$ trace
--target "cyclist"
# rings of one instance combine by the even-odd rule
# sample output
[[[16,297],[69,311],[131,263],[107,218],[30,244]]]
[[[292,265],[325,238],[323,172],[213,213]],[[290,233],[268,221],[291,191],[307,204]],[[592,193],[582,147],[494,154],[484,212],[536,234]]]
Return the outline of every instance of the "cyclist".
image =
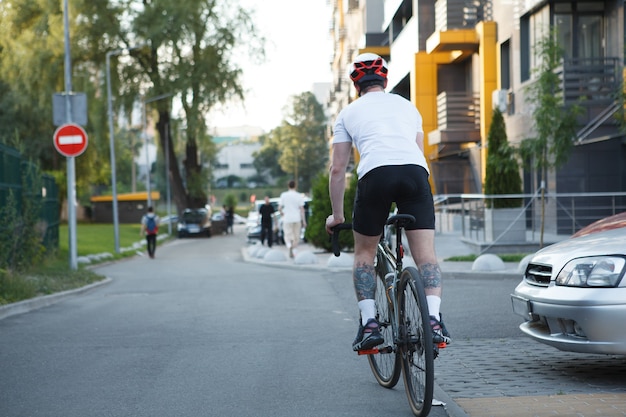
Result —
[[[335,121],[329,184],[332,212],[326,220],[326,229],[330,234],[332,227],[345,221],[343,204],[346,182],[346,172],[353,144],[361,156],[357,168],[358,183],[353,212],[354,255],[353,278],[361,318],[357,335],[352,347],[356,351],[372,348],[384,342],[377,323],[375,302],[376,278],[374,263],[376,249],[393,201],[396,203],[399,213],[414,215],[416,223],[407,226],[406,233],[411,254],[424,281],[434,343],[450,342],[450,337],[441,319],[440,308],[442,289],[442,274],[435,254],[434,235],[435,222],[433,198],[428,180],[429,172],[423,149],[423,131],[421,114],[411,102],[398,95],[385,93],[388,69],[385,60],[376,54],[365,53],[358,56],[350,67],[349,76],[360,98],[354,101],[342,110]]]

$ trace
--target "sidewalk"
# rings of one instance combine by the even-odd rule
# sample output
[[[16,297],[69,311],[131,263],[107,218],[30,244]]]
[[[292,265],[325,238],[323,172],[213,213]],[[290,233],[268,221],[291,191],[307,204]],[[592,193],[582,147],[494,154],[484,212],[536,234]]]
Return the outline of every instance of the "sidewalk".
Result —
[[[446,361],[438,362],[435,374],[435,398],[446,403],[445,410],[449,417],[546,417],[550,416],[585,417],[599,416],[608,417],[626,416],[626,360],[615,356],[585,355],[560,351],[549,346],[530,342],[528,338],[522,337],[500,340],[458,340],[446,355]],[[272,260],[263,259],[263,255],[254,253],[261,245],[250,245],[241,249],[246,262],[255,262],[276,267],[318,269],[352,270],[352,254],[342,254],[339,258],[306,244],[301,244],[294,259],[289,259],[286,246],[276,246],[271,249],[275,256]],[[436,234],[436,249],[442,272],[447,276],[459,278],[490,274],[500,278],[504,275],[521,278],[523,271],[518,263],[504,263],[504,269],[496,271],[473,271],[474,262],[446,262],[449,257],[475,253],[454,233]],[[261,251],[267,254],[268,247]]]
[[[288,257],[288,249],[283,245],[274,245],[271,249],[260,245],[258,242],[249,244],[242,248],[242,254],[247,262],[255,262],[277,267],[297,267],[311,269],[327,268],[352,270],[352,253],[342,253],[339,257],[335,257],[332,253],[326,252],[307,243],[300,242],[293,260]],[[471,248],[461,241],[459,234],[455,233],[437,234],[435,240],[438,261],[443,273],[456,278],[461,278],[466,275],[479,273],[483,274],[521,276],[518,263],[503,263],[503,269],[473,271],[474,262],[449,262],[445,260],[451,257],[475,254]],[[405,265],[411,265],[412,260],[408,254],[405,259]]]

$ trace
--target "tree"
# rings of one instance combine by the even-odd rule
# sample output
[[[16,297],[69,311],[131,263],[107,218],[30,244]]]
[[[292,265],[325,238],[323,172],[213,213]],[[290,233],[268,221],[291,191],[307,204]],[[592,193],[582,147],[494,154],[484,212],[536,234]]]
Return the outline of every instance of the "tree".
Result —
[[[257,174],[265,178],[268,183],[267,178],[268,177],[275,179],[284,177],[286,174],[279,165],[278,161],[281,153],[280,147],[280,127],[277,127],[267,134],[260,136],[259,140],[261,144],[261,148],[253,153],[253,164],[257,172]]]
[[[203,163],[211,160],[215,151],[207,131],[205,117],[213,106],[226,101],[243,99],[244,93],[240,80],[242,70],[235,62],[236,54],[240,53],[252,59],[263,58],[264,39],[257,35],[251,12],[224,0],[121,0],[114,2],[106,0],[72,0],[70,6],[70,32],[73,74],[81,82],[75,92],[88,90],[90,147],[77,161],[77,173],[87,171],[88,175],[76,175],[90,185],[108,181],[99,171],[106,171],[108,155],[106,96],[103,71],[106,53],[113,50],[130,49],[129,56],[117,55],[111,60],[113,96],[116,116],[121,108],[128,113],[141,95],[147,99],[169,94],[173,97],[150,103],[150,110],[154,109],[158,115],[157,127],[162,152],[167,143],[173,199],[180,210],[188,206],[203,206],[206,202],[206,185],[208,174],[202,171]],[[11,87],[13,101],[8,105],[1,106],[22,117],[13,124],[21,139],[31,141],[30,152],[47,163],[42,164],[44,169],[58,169],[64,159],[52,149],[51,97],[53,92],[63,91],[64,38],[63,33],[61,2],[16,0],[9,2],[0,2],[0,79]],[[182,159],[184,167],[181,173],[175,149],[176,135],[172,135],[173,122],[171,115],[172,100],[179,100],[184,120],[185,155]]]
[[[534,124],[534,136],[523,140],[520,147],[521,154],[526,165],[536,169],[542,182],[541,191],[541,210],[540,247],[543,247],[543,240],[545,217],[545,183],[548,171],[562,166],[567,160],[576,136],[577,117],[582,109],[576,104],[567,106],[563,99],[561,84],[559,77],[555,70],[560,65],[564,50],[557,44],[555,33],[553,31],[537,43],[536,48],[539,64],[536,70],[538,75],[535,81],[528,87],[526,100],[531,105]]]
[[[129,47],[135,44],[147,43],[150,47],[138,51],[132,64],[125,66],[123,71],[129,93],[137,94],[142,86],[136,82],[136,77],[146,77],[151,88],[143,93],[146,97],[173,94],[181,104],[185,125],[183,131],[186,152],[182,160],[184,170],[182,175],[178,168],[173,142],[170,100],[154,101],[153,106],[158,113],[157,128],[162,149],[169,146],[170,170],[173,197],[179,209],[188,206],[203,206],[207,199],[206,195],[208,174],[203,171],[203,162],[212,160],[216,152],[207,132],[206,115],[216,105],[230,100],[243,99],[244,92],[240,81],[242,70],[234,61],[235,53],[244,48],[243,54],[253,59],[262,58],[264,39],[258,36],[250,13],[241,7],[225,1],[191,0],[186,1],[165,0],[127,1],[132,6],[125,9],[129,20],[128,28],[120,33],[121,46]],[[198,150],[204,145],[204,151],[201,159]]]
[[[0,117],[3,121],[0,134],[4,139],[23,144],[20,148],[26,157],[39,162],[42,170],[56,172],[55,176],[65,180],[65,174],[57,175],[65,170],[65,158],[54,149],[51,136],[55,129],[52,119],[52,95],[64,91],[64,31],[62,2],[16,0],[7,2],[0,2],[0,79],[6,87],[1,89]],[[121,1],[112,5],[108,0],[96,0],[92,1],[72,0],[69,8],[72,90],[83,92],[87,95],[88,124],[85,128],[89,137],[89,145],[85,153],[76,159],[76,186],[78,199],[85,203],[95,189],[99,190],[110,185],[111,177],[106,106],[103,77],[100,70],[103,66],[105,53],[117,38],[118,29],[125,6]],[[116,137],[118,166],[122,171],[132,163],[131,155],[123,150],[125,144],[122,138]]]
[[[521,194],[523,190],[519,167],[514,151],[509,145],[506,132],[504,120],[502,113],[496,108],[493,112],[492,121],[488,135],[488,154],[486,164],[486,174],[484,188],[484,193],[490,195],[503,194]],[[521,199],[499,199],[493,199],[492,206],[496,208],[519,207],[521,203]],[[492,202],[488,200],[488,205]]]
[[[328,146],[325,135],[326,129],[326,117],[322,107],[311,92],[305,92],[291,97],[286,116],[279,127],[272,130],[265,140],[260,150],[254,154],[257,171],[267,170],[277,172],[272,166],[277,162],[283,172],[290,174],[297,181],[297,188],[301,190],[310,190],[314,178],[326,167],[328,159]]]

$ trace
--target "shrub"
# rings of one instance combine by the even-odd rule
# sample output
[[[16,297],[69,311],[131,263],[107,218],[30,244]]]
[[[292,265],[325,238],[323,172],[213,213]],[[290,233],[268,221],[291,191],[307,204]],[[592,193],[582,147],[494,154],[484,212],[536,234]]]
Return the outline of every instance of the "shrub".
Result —
[[[316,247],[325,249],[327,251],[332,251],[332,246],[331,239],[325,228],[325,224],[327,216],[332,213],[330,198],[328,189],[329,179],[329,175],[325,173],[317,176],[313,182],[312,189],[311,215],[309,218],[306,231],[306,239]],[[353,206],[357,180],[355,173],[349,180],[344,197],[344,210],[346,223],[352,223],[352,218]],[[354,246],[353,234],[349,231],[345,231],[340,234],[339,242],[342,249],[347,250],[352,250]]]
[[[484,193],[490,195],[503,194],[522,194],[522,185],[518,162],[515,156],[514,150],[509,146],[506,133],[504,120],[502,114],[498,109],[494,109],[493,114],[492,121],[488,135],[488,153],[486,165],[486,174],[484,188]],[[521,199],[517,198],[499,198],[486,201],[487,207],[500,208],[513,208],[521,206]]]

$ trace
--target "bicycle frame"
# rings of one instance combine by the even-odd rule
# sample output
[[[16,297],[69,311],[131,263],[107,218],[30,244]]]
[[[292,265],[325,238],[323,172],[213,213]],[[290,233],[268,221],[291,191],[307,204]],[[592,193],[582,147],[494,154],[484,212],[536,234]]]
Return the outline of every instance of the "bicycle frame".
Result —
[[[396,235],[396,247],[395,254],[388,244],[388,235],[390,228],[386,228],[378,244],[376,261],[379,262],[381,261],[386,262],[394,266],[393,276],[391,282],[389,282],[389,277],[385,276],[386,292],[389,303],[389,308],[392,310],[390,315],[393,338],[394,341],[393,346],[395,347],[399,346],[400,338],[400,332],[399,325],[400,321],[399,314],[399,310],[397,307],[397,289],[401,271],[402,273],[404,251],[402,243],[402,228],[398,229]],[[379,257],[384,258],[379,260]],[[368,353],[365,350],[364,354]]]

